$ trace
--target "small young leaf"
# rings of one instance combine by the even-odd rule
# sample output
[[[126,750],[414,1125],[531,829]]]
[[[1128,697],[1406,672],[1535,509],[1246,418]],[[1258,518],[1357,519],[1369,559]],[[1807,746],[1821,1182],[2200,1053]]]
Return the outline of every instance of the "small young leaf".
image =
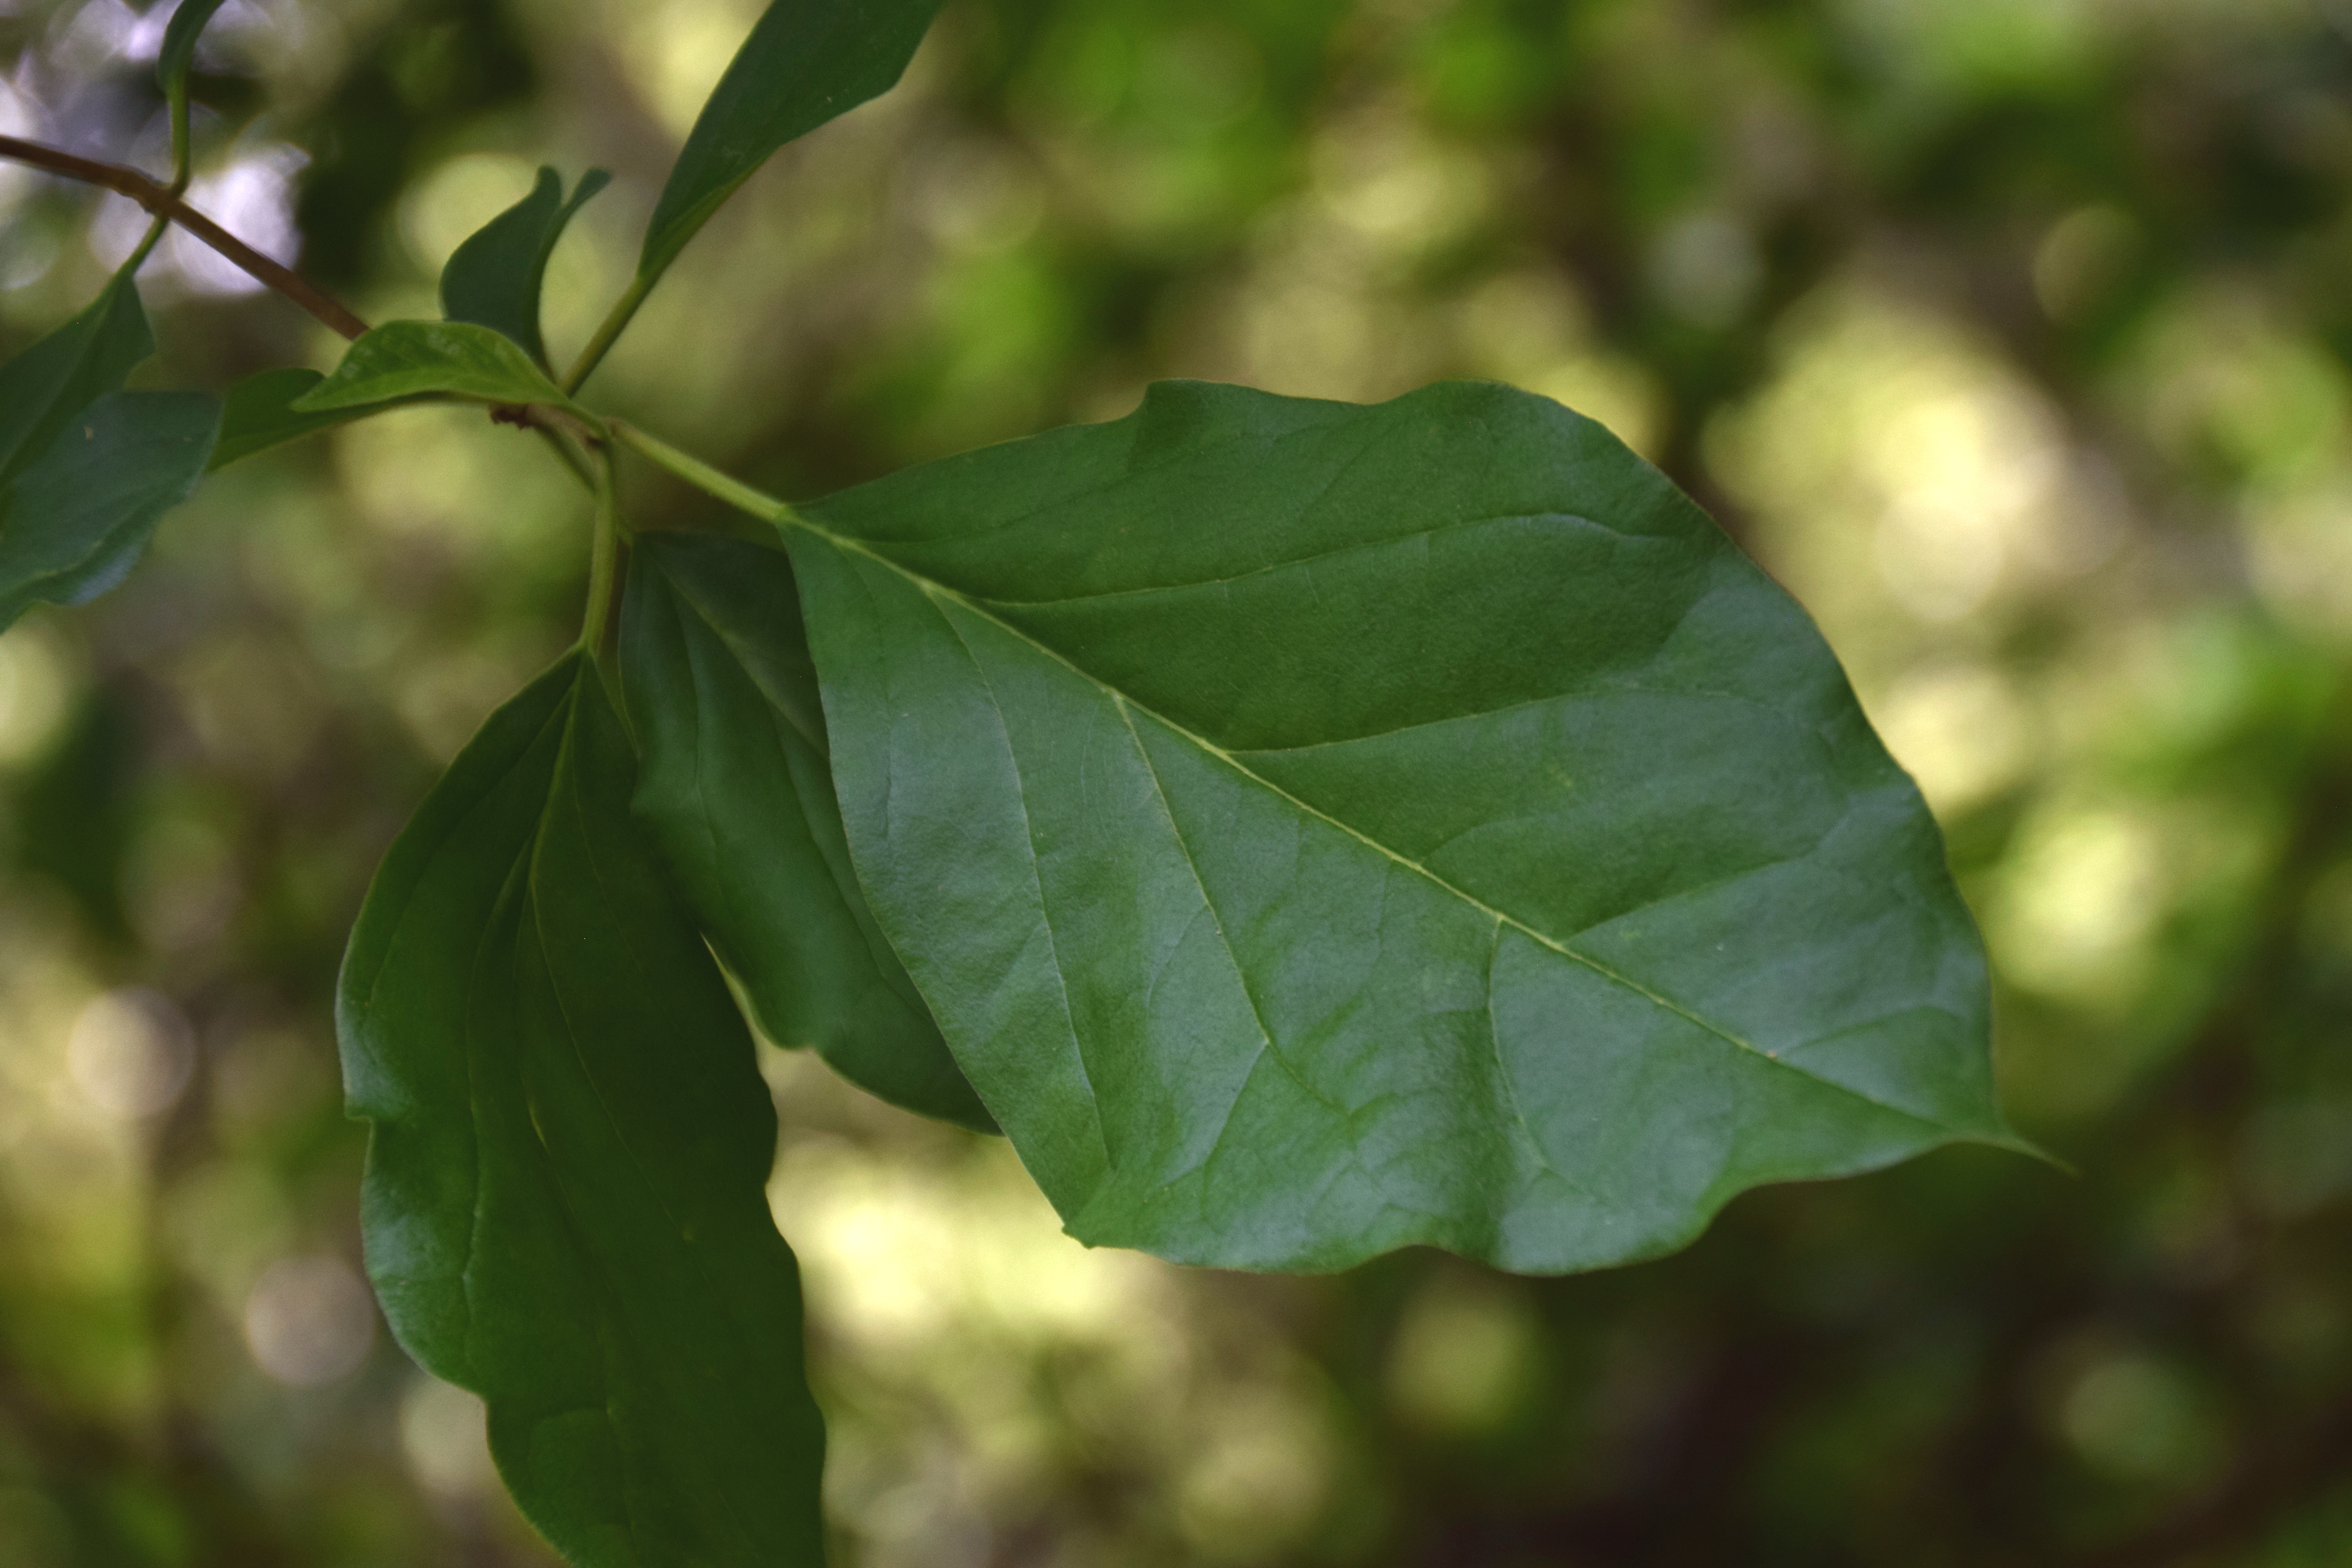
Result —
[[[234,384],[226,395],[220,435],[208,466],[210,472],[270,447],[404,405],[414,399],[396,399],[316,412],[296,412],[290,405],[325,380],[317,371],[302,368],[280,368],[258,373]]]
[[[130,371],[154,352],[154,343],[134,285],[128,276],[117,275],[89,307],[0,367],[0,486],[35,460],[82,410],[101,395],[121,389]]]
[[[727,539],[653,534],[635,545],[623,615],[621,665],[644,762],[635,803],[713,947],[742,984],[762,1029],[781,1046],[812,1045],[844,1076],[894,1104],[982,1131],[996,1131],[866,906],[855,878],[827,767],[823,713],[789,563],[780,552]]]
[[[224,0],[183,0],[167,23],[157,58],[157,79],[166,101],[171,118],[175,176],[184,177],[189,166],[188,116],[189,79],[198,38]]]
[[[718,207],[777,149],[895,85],[938,9],[940,0],[773,0],[721,79],[694,125],[654,210],[638,269],[642,280],[658,277]]]
[[[168,102],[177,104],[184,100],[198,38],[225,0],[183,0],[167,23],[157,58],[156,69],[158,83]]]
[[[12,623],[36,600],[68,605],[84,603],[119,584],[140,557],[163,512],[190,496],[203,474],[218,429],[222,405],[208,394],[114,391],[88,405],[43,453],[0,489],[0,629]]]
[[[1172,383],[1128,419],[992,447],[849,490],[787,521],[850,846],[867,900],[971,1079],[1076,1237],[1200,1264],[1328,1269],[1420,1242],[1534,1273],[1615,1265],[1682,1246],[1736,1193],[1761,1183],[1863,1172],[1956,1140],[2017,1147],[1992,1098],[1984,957],[1921,796],[1872,733],[1835,660],[1802,612],[1663,478],[1589,420],[1509,387],[1448,384],[1369,408]]]
[[[499,331],[525,349],[542,368],[548,363],[541,331],[541,300],[545,268],[555,246],[574,213],[610,182],[608,172],[590,169],[567,202],[563,199],[561,180],[554,170],[542,167],[532,193],[463,242],[446,262],[439,282],[444,312],[448,321],[470,322]]]
[[[804,1383],[797,1266],[771,1222],[764,1196],[776,1125],[749,1037],[720,975],[628,811],[634,763],[599,674],[575,654],[501,709],[460,755],[387,854],[354,929],[339,988],[338,1024],[351,1112],[373,1122],[362,1201],[369,1270],[396,1337],[421,1365],[487,1399],[491,1453],[523,1513],[579,1568],[642,1568],[688,1563],[737,1568],[821,1563],[822,1420]]]
[[[405,396],[436,394],[499,404],[544,404],[569,407],[569,404],[522,347],[498,331],[473,323],[404,321],[379,326],[352,342],[341,363],[322,383],[288,405],[297,415],[352,408]]]

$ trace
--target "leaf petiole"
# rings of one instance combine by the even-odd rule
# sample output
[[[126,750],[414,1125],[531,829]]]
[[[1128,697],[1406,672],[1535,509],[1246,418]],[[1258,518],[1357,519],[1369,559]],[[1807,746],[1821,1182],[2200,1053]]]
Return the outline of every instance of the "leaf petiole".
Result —
[[[618,515],[615,466],[610,447],[603,447],[596,454],[594,533],[592,550],[590,583],[579,647],[602,667],[607,660],[610,628],[617,584],[621,527]]]
[[[530,427],[575,478],[593,494],[598,490],[598,481],[591,465],[564,436],[550,426],[531,421]]]
[[[125,274],[135,277],[170,226],[170,218],[159,216],[153,218],[139,244],[119,270]]]
[[[781,524],[798,520],[791,504],[748,486],[667,443],[615,418],[605,422],[613,437],[680,479],[717,499],[767,521]]]
[[[562,383],[562,390],[568,396],[576,393],[601,363],[643,304],[658,278],[641,275],[634,279],[610,311]]]

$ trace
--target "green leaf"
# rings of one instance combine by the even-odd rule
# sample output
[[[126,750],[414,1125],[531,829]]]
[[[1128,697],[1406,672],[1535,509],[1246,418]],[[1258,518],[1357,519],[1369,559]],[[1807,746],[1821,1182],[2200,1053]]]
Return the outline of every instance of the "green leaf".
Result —
[[[203,475],[220,425],[220,401],[200,393],[116,392],[91,403],[44,453],[0,490],[0,628],[11,624],[36,601],[80,605],[117,585],[137,562],[163,513],[189,497]]]
[[[407,397],[314,412],[296,412],[291,405],[325,380],[318,372],[304,368],[280,368],[258,373],[236,383],[226,394],[219,439],[214,449],[208,468],[215,470],[263,450],[415,401]]]
[[[888,89],[898,81],[937,10],[940,0],[773,0],[728,68],[698,119],[654,209],[637,274],[646,280],[658,277],[704,223],[766,159],[786,143]]]
[[[1805,616],[1665,479],[1590,421],[1509,387],[1447,384],[1371,408],[1170,383],[1130,418],[998,447],[855,489],[787,520],[849,841],[866,897],[970,1078],[1077,1238],[1223,1267],[1328,1269],[1421,1242],[1532,1273],[1598,1268],[1672,1250],[1748,1185],[1866,1171],[1958,1139],[2017,1147],[1993,1101],[1982,951],[1920,795],[1872,734],[1835,660]]]
[[[499,331],[475,323],[404,321],[380,325],[352,342],[341,363],[320,385],[289,404],[292,412],[304,414],[352,408],[405,396],[436,394],[499,404],[545,404],[568,408],[572,406],[522,347]]]
[[[225,0],[184,0],[168,20],[157,58],[156,70],[158,83],[168,102],[176,105],[184,100],[198,38]]]
[[[813,1045],[842,1075],[894,1104],[983,1131],[995,1130],[871,915],[856,885],[828,769],[823,713],[789,563],[780,552],[730,540],[671,534],[642,536],[633,551],[623,616],[621,665],[644,763],[635,803],[714,949],[741,984],[761,1028],[781,1046]]]
[[[188,111],[189,80],[198,39],[224,0],[184,0],[168,21],[157,58],[157,79],[171,116],[175,178],[184,181],[190,165]]]
[[[208,395],[121,392],[129,371],[153,352],[153,342],[129,273],[116,276],[92,305],[0,368],[0,628],[9,625],[35,602],[81,604],[119,583],[139,558],[163,511],[186,498],[202,474],[218,426],[221,405]]]
[[[40,456],[74,418],[100,395],[121,388],[130,371],[154,352],[154,342],[132,280],[126,275],[117,275],[89,307],[0,367],[0,485],[5,485]]]
[[[548,363],[541,331],[541,300],[545,268],[554,247],[572,216],[611,181],[608,172],[593,169],[583,175],[569,201],[563,200],[561,179],[553,169],[541,168],[533,192],[463,242],[446,262],[439,283],[445,315],[449,321],[471,322],[496,330],[520,344],[542,368]]]
[[[627,742],[593,666],[573,654],[490,718],[387,853],[354,930],[339,988],[338,1023],[350,1110],[373,1122],[362,1207],[369,1268],[394,1335],[423,1366],[487,1399],[491,1452],[523,1513],[580,1568],[816,1564],[822,1561],[818,1499],[824,1429],[804,1381],[797,1266],[772,1226],[762,1194],[775,1143],[773,1111],[740,1014],[627,808],[634,770]]]

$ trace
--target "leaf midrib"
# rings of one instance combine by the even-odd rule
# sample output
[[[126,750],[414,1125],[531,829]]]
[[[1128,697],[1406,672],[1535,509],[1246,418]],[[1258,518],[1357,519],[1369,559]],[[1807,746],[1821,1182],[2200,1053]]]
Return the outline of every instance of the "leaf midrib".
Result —
[[[1491,919],[1517,931],[1539,945],[1719,1039],[1789,1072],[1906,1120],[1948,1133],[1954,1129],[1784,1059],[1625,974],[1489,904],[1415,861],[1251,770],[1229,752],[1110,683],[1019,627],[991,613],[985,604],[889,558],[858,540],[825,528],[797,509],[782,504],[767,520],[782,527],[798,527],[839,550],[868,559],[899,575],[925,596],[954,604],[1073,672],[1117,701],[1125,702],[1305,815],[1330,826]]]
[[[656,563],[650,568],[661,576],[675,602],[692,614],[744,673],[766,708],[774,712],[823,759],[830,763],[829,740],[823,732],[812,733],[789,704],[779,700],[761,678],[754,659],[748,656],[749,642],[721,625],[687,584]]]
[[[1117,1167],[1109,1135],[1070,1001],[1068,973],[1059,955],[1059,939],[1055,931],[1041,871],[1042,859],[1034,818],[1028,807],[1026,785],[1005,712],[984,666],[961,633],[941,608],[940,616],[985,688],[1011,762],[1016,801],[1020,808],[1033,886],[1036,893],[1039,920],[1046,933],[1048,955],[1055,973],[1056,995],[1075,1049],[1073,1053],[1089,1106],[1093,1109],[1096,1136],[1106,1171]]]
[[[1035,600],[1024,600],[990,596],[977,600],[1013,610],[1046,610],[1150,595],[1168,595],[1230,586],[1261,577],[1418,542],[1425,542],[1451,534],[1502,524],[1522,523],[1578,525],[1619,540],[1642,538],[1579,513],[1563,511],[1517,511],[1488,513],[1448,520],[1402,532],[1316,550],[1306,554],[1281,558],[1223,576],[1137,584]]]
[[[554,954],[541,924],[538,862],[557,814],[567,809],[575,816],[581,850],[600,900],[608,911],[626,907],[611,889],[593,835],[587,830],[588,815],[577,776],[581,692],[576,686],[568,701],[567,730],[547,800],[530,846],[524,890],[528,921],[517,935],[537,943],[571,1058],[637,1182],[672,1229],[685,1243],[685,1251],[706,1289],[723,1300],[720,1284],[710,1276],[707,1253],[692,1246],[693,1228],[683,1221],[662,1186],[651,1178],[645,1156],[628,1134],[601,1077],[591,1068],[581,1044],[583,1027],[574,1016],[575,1005],[557,978]],[[758,1549],[761,1533],[751,1527],[731,1486],[715,1482],[711,1487],[739,1542]],[[633,943],[624,943],[644,994],[655,994],[642,969],[643,956]],[[555,1182],[568,1207],[572,1196],[559,1174]],[[634,1539],[638,1528],[635,1510],[630,1510],[628,1527]],[[582,679],[593,679],[590,666],[583,665]],[[753,1352],[743,1358],[756,1367],[761,1359]],[[740,1329],[730,1314],[722,1314],[730,1326]],[[608,1384],[606,1414],[612,1415]]]

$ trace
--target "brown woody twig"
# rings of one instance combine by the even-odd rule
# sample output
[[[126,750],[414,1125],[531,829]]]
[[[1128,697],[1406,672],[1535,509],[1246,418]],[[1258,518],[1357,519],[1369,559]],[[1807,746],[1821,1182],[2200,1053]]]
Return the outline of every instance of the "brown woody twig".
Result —
[[[289,299],[346,339],[356,339],[369,330],[366,321],[287,268],[252,248],[190,205],[168,186],[135,169],[86,158],[39,143],[0,134],[0,156],[56,174],[96,185],[131,198],[154,216],[178,225],[268,287]]]

